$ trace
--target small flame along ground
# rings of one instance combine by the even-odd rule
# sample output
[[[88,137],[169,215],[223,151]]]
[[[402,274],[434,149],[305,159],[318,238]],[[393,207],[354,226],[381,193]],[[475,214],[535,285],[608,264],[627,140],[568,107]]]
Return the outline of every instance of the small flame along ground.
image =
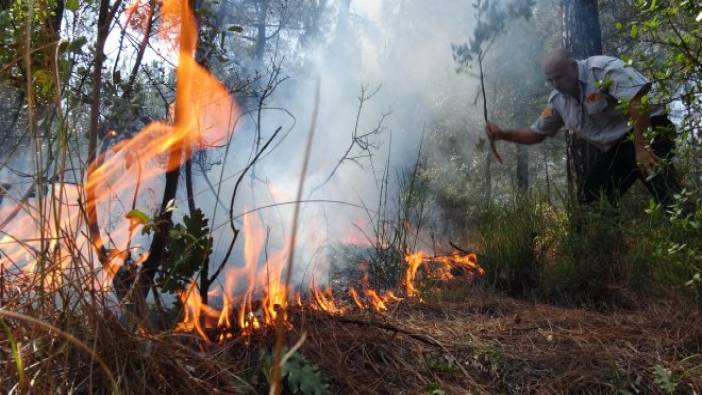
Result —
[[[268,277],[267,287],[258,291],[254,285],[250,285],[244,293],[235,297],[228,293],[226,286],[221,296],[222,306],[219,310],[203,303],[195,282],[191,283],[188,289],[178,294],[184,309],[183,320],[177,324],[176,330],[183,332],[196,332],[205,343],[221,342],[236,336],[247,336],[260,329],[273,326],[278,319],[282,319],[288,325],[288,311],[285,300],[292,300],[292,304],[295,309],[309,309],[335,315],[340,315],[357,311],[369,311],[381,313],[387,310],[389,305],[404,300],[391,290],[381,293],[369,287],[366,272],[362,281],[362,289],[348,288],[346,297],[335,297],[331,288],[320,289],[313,282],[307,292],[298,291],[286,298],[282,294],[282,269],[286,254],[279,254],[266,264],[267,270],[276,272],[276,276]],[[478,263],[475,253],[433,256],[422,251],[405,256],[406,267],[403,278],[404,297],[422,301],[416,284],[420,271],[425,278],[443,281],[454,279],[456,275],[467,277],[483,276],[486,272]],[[228,272],[227,283],[230,287],[241,270],[249,270],[257,265],[252,264],[258,256],[252,252],[244,268]],[[215,290],[210,296],[217,297],[221,290]],[[250,284],[257,284],[256,280],[250,276]],[[262,298],[254,300],[254,296],[258,293]],[[248,248],[255,238],[251,242],[246,242]]]

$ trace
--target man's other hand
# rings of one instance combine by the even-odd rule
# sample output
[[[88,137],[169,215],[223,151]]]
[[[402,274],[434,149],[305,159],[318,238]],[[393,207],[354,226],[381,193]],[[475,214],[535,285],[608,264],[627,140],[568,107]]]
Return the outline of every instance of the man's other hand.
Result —
[[[637,146],[636,149],[636,161],[639,168],[642,173],[645,177],[652,173],[657,165],[659,164],[660,159],[653,153],[649,147],[645,146]]]
[[[486,133],[489,140],[493,141],[502,139],[502,129],[496,125],[488,121],[486,124]]]

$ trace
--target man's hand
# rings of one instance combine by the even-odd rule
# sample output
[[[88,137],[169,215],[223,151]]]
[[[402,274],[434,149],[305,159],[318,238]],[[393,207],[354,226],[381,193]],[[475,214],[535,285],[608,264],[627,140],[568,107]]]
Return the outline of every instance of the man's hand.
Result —
[[[653,153],[649,147],[645,146],[641,146],[637,145],[635,155],[637,164],[643,176],[645,177],[652,173],[659,163],[660,159]]]
[[[486,132],[487,136],[490,141],[494,141],[502,139],[503,132],[501,128],[494,124],[488,121],[486,124]]]
[[[493,154],[500,164],[503,164],[503,160],[497,151],[495,145],[495,141],[501,139],[502,134],[502,130],[498,127],[486,120],[486,133],[488,138],[490,142],[490,147]]]
[[[635,156],[636,162],[643,176],[647,177],[653,172],[659,161],[659,159],[646,144],[644,133],[650,126],[650,114],[646,105],[642,104],[642,98],[645,94],[645,91],[642,91],[633,98],[629,105],[629,116],[634,123],[633,128],[635,152]]]

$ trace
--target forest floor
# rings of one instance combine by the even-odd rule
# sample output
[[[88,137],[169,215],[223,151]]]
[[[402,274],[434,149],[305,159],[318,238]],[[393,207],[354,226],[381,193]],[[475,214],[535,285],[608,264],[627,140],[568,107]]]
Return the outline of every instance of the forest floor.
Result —
[[[489,292],[477,287],[447,284],[448,289],[438,291],[421,302],[404,301],[393,306],[386,313],[339,317],[302,313],[292,320],[294,330],[288,332],[292,343],[305,331],[308,337],[299,351],[319,367],[331,382],[332,393],[444,394],[489,393],[700,393],[702,389],[702,320],[695,308],[660,300],[638,301],[639,307],[603,309],[568,308],[516,299]]]
[[[423,288],[423,300],[407,299],[389,305],[385,313],[359,312],[334,315],[307,308],[290,307],[286,343],[300,352],[286,361],[285,394],[314,394],[326,384],[330,394],[393,394],[598,393],[636,394],[667,393],[683,394],[702,393],[702,319],[694,304],[666,298],[628,297],[629,302],[605,309],[563,307],[506,296],[457,279]],[[62,341],[54,330],[14,322],[16,343],[7,341],[0,331],[0,388],[15,393],[47,393],[110,393],[111,384],[122,389],[121,393],[173,393],[268,394],[272,347],[275,342],[274,328],[265,328],[221,339],[222,333],[210,332],[210,343],[193,331],[130,331],[120,321],[95,315],[98,331],[82,324],[91,316],[67,318],[72,333],[95,348],[95,359],[77,347]],[[96,358],[101,357],[116,379],[102,375]],[[22,350],[26,364],[22,367],[11,351],[16,346]]]

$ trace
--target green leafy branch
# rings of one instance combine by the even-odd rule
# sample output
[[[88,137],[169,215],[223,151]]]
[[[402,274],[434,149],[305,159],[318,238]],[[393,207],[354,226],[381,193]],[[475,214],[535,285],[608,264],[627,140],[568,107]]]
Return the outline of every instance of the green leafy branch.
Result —
[[[158,274],[156,282],[163,292],[172,293],[185,289],[195,276],[201,271],[208,262],[208,258],[212,251],[213,241],[210,232],[208,220],[200,209],[196,209],[191,216],[184,216],[183,223],[174,225],[169,231],[166,246],[166,250],[169,262]],[[139,210],[133,209],[125,216],[132,221],[132,229],[138,225],[143,225],[142,234],[150,234],[159,230],[159,224],[156,219],[157,215],[151,217]],[[175,206],[170,202],[166,210],[174,210]]]

